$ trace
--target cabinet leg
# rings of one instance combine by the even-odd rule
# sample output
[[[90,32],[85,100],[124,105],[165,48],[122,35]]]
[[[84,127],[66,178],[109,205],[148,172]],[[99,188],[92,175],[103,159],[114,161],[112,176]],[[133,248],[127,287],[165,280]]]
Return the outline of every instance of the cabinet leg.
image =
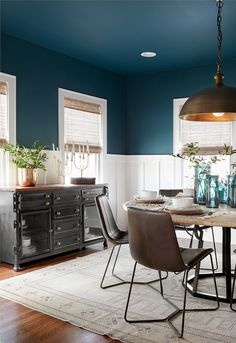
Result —
[[[21,271],[20,265],[18,264],[14,264],[13,270],[14,272],[18,272]]]

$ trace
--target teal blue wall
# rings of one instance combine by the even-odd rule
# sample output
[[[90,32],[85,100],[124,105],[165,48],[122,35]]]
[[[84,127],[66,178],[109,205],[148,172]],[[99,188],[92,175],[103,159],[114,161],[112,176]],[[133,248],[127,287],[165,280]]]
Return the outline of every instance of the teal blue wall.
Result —
[[[127,123],[126,127],[127,131],[127,154],[168,154],[172,153],[173,141],[173,99],[189,97],[195,92],[213,85],[213,77],[215,73],[215,64],[210,66],[167,72],[163,72],[152,75],[131,76],[127,78]],[[223,70],[225,77],[225,85],[236,87],[236,59],[223,63]]]
[[[123,77],[40,47],[10,36],[2,34],[2,58],[1,71],[17,76],[17,140],[20,144],[31,145],[33,140],[38,139],[40,143],[50,145],[57,142],[58,87],[108,99],[108,153],[119,154],[172,154],[173,136],[173,99],[191,96],[197,90],[213,85],[213,78],[215,71],[215,65],[201,67],[175,71],[144,75]],[[225,84],[236,87],[236,60],[224,61]]]
[[[126,150],[125,131],[126,122],[125,85],[125,79],[121,76],[87,64],[58,53],[45,49],[8,35],[2,34],[1,38],[1,71],[10,74],[16,75],[17,85],[17,140],[19,144],[30,145],[36,138],[42,144],[51,146],[53,142],[57,145],[58,133],[57,121],[58,113],[58,88],[62,88],[95,96],[107,99],[108,103],[107,134],[108,134],[107,141],[108,153],[121,154],[125,154]]]

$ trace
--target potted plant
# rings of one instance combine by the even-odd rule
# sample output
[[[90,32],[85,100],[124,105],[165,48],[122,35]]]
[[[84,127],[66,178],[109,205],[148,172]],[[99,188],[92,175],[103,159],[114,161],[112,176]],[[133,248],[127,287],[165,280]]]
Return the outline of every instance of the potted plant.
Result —
[[[11,157],[11,161],[17,166],[18,170],[18,181],[20,186],[28,187],[36,185],[37,177],[37,169],[47,170],[45,163],[47,159],[46,153],[43,152],[46,146],[42,146],[38,144],[38,141],[34,141],[32,148],[28,148],[24,146],[19,145],[7,144],[3,146],[4,151],[9,153]]]

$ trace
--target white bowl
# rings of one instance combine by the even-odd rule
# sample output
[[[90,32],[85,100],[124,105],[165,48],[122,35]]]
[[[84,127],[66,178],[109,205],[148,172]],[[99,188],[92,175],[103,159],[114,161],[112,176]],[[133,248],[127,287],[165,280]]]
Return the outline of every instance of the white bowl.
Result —
[[[193,198],[189,197],[185,197],[181,196],[182,197],[176,197],[172,199],[172,203],[175,208],[188,208],[193,206]]]
[[[155,191],[141,190],[139,195],[140,199],[155,199],[157,196],[157,192]]]

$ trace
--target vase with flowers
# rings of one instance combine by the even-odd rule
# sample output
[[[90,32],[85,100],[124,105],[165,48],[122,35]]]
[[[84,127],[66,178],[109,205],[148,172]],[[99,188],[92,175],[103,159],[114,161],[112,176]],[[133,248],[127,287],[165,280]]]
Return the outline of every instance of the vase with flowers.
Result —
[[[184,145],[182,153],[173,156],[184,159],[189,161],[190,165],[194,168],[194,202],[198,204],[206,204],[206,188],[207,176],[210,175],[211,169],[211,165],[221,160],[217,155],[208,156],[200,155],[200,148],[197,142],[192,142]]]
[[[236,162],[231,161],[231,172],[229,176],[228,174],[227,181],[227,204],[233,208],[236,208]],[[228,146],[225,144],[224,143],[223,152],[224,154],[230,156],[231,160],[233,155],[236,154],[236,149],[233,149],[232,146]]]
[[[46,162],[47,158],[46,154],[44,150],[46,146],[42,146],[37,143],[39,142],[35,140],[31,148],[28,148],[24,146],[9,144],[3,146],[4,151],[9,153],[11,158],[11,162],[17,166],[18,170],[18,181],[19,185],[24,187],[35,186],[37,181],[37,170],[39,169],[46,170]]]

